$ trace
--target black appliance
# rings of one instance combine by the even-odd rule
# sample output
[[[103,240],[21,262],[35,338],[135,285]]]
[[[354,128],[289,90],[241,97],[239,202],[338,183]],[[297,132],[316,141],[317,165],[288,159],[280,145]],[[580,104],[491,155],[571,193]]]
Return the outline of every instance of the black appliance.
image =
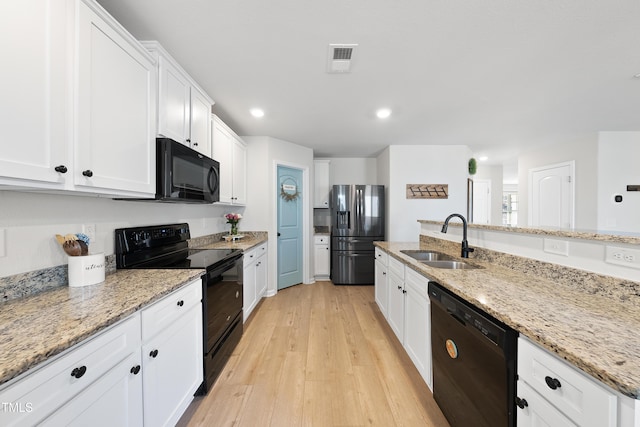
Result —
[[[173,269],[205,269],[207,273],[202,276],[203,339],[204,359],[204,381],[196,394],[205,394],[211,387],[222,370],[242,335],[243,329],[243,273],[242,251],[235,249],[189,249],[187,241],[190,237],[189,225],[186,223],[176,224],[115,229],[116,265],[118,269]]]
[[[154,200],[166,202],[191,203],[213,203],[219,201],[219,162],[169,138],[156,138],[156,196]]]
[[[374,241],[382,241],[385,237],[385,218],[384,214],[385,200],[384,185],[333,185],[330,196],[331,222],[331,269],[330,276],[333,283],[340,285],[355,285],[374,284]]]
[[[429,282],[428,290],[431,301],[431,337],[433,364],[433,392],[434,398],[452,427],[470,426],[479,427],[515,427],[516,418],[515,405],[517,332],[511,328],[465,301],[435,282]]]

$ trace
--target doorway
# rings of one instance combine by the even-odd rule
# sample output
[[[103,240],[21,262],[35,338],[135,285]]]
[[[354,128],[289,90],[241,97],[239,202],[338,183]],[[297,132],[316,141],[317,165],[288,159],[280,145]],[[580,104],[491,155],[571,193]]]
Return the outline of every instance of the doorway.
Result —
[[[295,168],[277,165],[277,174],[278,189],[277,200],[277,289],[280,290],[303,282],[303,196],[302,192],[303,186],[303,171]]]
[[[574,229],[575,183],[575,161],[563,163],[545,166],[529,170],[529,226]]]

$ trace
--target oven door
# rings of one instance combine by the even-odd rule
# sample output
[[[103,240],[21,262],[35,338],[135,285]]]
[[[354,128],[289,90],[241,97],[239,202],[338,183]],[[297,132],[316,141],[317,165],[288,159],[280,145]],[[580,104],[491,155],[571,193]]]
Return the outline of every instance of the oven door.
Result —
[[[199,153],[194,150],[168,138],[157,138],[157,198],[164,201],[169,201],[199,203],[211,203],[219,201],[219,163],[212,159]]]
[[[220,338],[225,334],[238,314],[242,313],[243,297],[243,274],[242,255],[240,257],[227,261],[224,265],[209,272],[203,277],[203,316],[204,348],[205,354],[209,352]]]

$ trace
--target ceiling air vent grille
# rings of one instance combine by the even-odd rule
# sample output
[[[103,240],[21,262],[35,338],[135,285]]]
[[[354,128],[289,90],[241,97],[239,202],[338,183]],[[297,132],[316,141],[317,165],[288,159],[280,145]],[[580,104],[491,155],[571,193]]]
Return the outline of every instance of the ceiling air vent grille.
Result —
[[[357,44],[330,44],[328,54],[328,64],[327,73],[350,73],[353,58]]]

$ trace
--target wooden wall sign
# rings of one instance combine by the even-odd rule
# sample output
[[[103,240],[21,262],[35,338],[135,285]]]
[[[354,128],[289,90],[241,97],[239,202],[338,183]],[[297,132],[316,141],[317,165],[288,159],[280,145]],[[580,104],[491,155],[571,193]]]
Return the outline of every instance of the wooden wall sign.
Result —
[[[406,184],[406,199],[448,199],[448,184]]]

